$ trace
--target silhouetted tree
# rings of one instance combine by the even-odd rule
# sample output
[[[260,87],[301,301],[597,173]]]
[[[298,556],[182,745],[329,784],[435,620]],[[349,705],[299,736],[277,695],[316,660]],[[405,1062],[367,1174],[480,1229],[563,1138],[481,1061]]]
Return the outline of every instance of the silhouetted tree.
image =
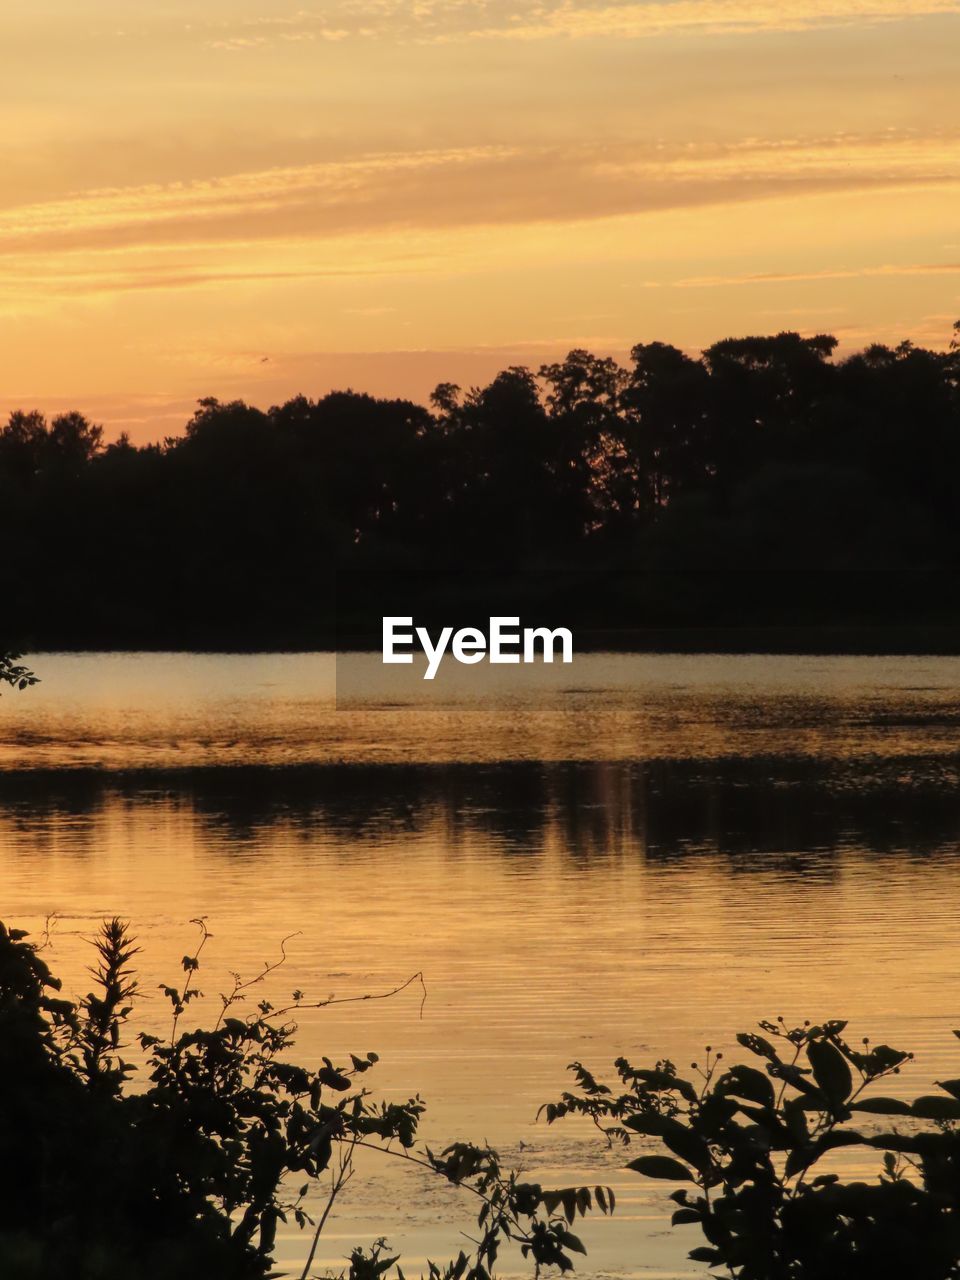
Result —
[[[838,361],[835,337],[786,333],[719,340],[697,358],[665,343],[638,343],[627,366],[579,348],[538,371],[509,367],[482,388],[440,383],[428,407],[344,390],[313,400],[301,395],[265,411],[238,401],[201,400],[183,435],[139,448],[125,438],[104,446],[102,430],[80,414],[13,413],[0,432],[0,533],[11,558],[5,607],[33,643],[300,644],[331,636],[333,577],[365,571],[534,572],[564,568],[631,580],[638,572],[657,571],[649,581],[620,590],[608,622],[718,622],[734,618],[735,574],[751,569],[750,611],[772,622],[786,616],[783,570],[823,575],[858,570],[951,575],[960,570],[960,348],[956,336],[946,351],[876,344]],[[837,587],[830,588],[834,620],[895,617],[907,580],[887,587],[875,576],[871,601],[844,605]],[[949,576],[910,598],[912,618],[958,622]],[[694,583],[693,569],[714,575]]]

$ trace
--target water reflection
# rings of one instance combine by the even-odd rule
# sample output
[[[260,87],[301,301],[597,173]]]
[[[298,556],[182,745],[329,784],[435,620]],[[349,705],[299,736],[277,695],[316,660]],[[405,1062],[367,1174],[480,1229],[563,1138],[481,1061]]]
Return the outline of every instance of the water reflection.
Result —
[[[706,1037],[720,1046],[764,1015],[848,1017],[856,1029],[918,1053],[902,1084],[908,1092],[960,1073],[952,1026],[960,1024],[954,988],[960,929],[955,903],[960,826],[960,739],[955,692],[960,666],[954,659],[597,659],[589,681],[531,707],[514,691],[488,711],[467,711],[454,695],[441,705],[334,710],[328,668],[317,656],[189,658],[42,658],[44,700],[3,698],[0,708],[0,869],[4,917],[37,931],[57,912],[52,959],[72,990],[87,990],[88,936],[104,914],[131,917],[144,943],[141,1018],[160,1027],[167,1013],[157,990],[192,944],[191,917],[207,914],[214,936],[203,986],[211,1003],[233,969],[252,975],[284,935],[296,932],[278,994],[380,991],[422,968],[430,990],[422,1021],[414,1000],[304,1014],[299,1049],[306,1060],[375,1048],[382,1056],[372,1085],[389,1093],[423,1092],[430,1104],[427,1138],[439,1144],[458,1136],[494,1141],[543,1182],[613,1181],[622,1209],[613,1220],[588,1231],[589,1271],[672,1277],[689,1274],[684,1243],[665,1233],[662,1193],[630,1176],[583,1131],[535,1125],[537,1105],[560,1092],[572,1057],[602,1068],[621,1052],[640,1060],[697,1055]],[[432,1195],[415,1203],[389,1170],[353,1187],[322,1262],[339,1270],[347,1245],[388,1231],[410,1264],[455,1253],[466,1219]],[[295,1238],[282,1239],[285,1259],[301,1258]]]
[[[850,849],[912,857],[955,851],[960,841],[960,756],[827,762],[785,757],[595,763],[510,763],[482,766],[384,765],[259,768],[251,766],[175,771],[0,771],[0,828],[5,845],[41,841],[47,833],[69,827],[73,843],[95,840],[106,817],[153,809],[189,811],[205,839],[223,839],[227,856],[277,826],[304,840],[320,835],[344,844],[348,856],[352,843],[387,844],[410,837],[428,838],[451,853],[480,837],[497,853],[524,855],[558,843],[573,863],[627,850],[655,861],[707,853],[729,858],[733,867],[753,857],[781,858],[783,870],[811,855]]]

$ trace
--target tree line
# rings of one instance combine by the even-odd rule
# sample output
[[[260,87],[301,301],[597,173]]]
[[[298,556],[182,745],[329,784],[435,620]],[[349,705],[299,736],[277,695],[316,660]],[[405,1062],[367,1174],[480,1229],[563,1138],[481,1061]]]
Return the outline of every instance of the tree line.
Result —
[[[579,349],[537,371],[514,365],[478,389],[439,384],[427,405],[342,390],[313,401],[302,395],[265,410],[240,401],[202,400],[182,435],[139,447],[125,436],[107,444],[102,429],[80,413],[13,412],[0,432],[0,526],[9,565],[5,610],[29,644],[309,643],[330,633],[334,576],[445,574],[462,585],[467,572],[548,582],[564,574],[577,600],[604,598],[590,624],[620,627],[758,623],[891,621],[906,612],[927,622],[959,623],[946,583],[960,562],[960,349],[876,344],[840,360],[835,337],[785,333],[718,341],[695,357],[660,341],[637,344],[627,365]]]

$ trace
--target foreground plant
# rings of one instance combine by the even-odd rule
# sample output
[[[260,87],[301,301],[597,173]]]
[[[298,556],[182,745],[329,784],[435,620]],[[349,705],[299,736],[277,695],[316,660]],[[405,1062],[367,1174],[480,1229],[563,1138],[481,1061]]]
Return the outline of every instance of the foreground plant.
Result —
[[[645,1070],[618,1059],[619,1090],[609,1089],[579,1063],[572,1064],[578,1086],[544,1109],[549,1123],[571,1113],[589,1117],[613,1143],[650,1140],[662,1150],[632,1159],[627,1167],[647,1177],[686,1184],[672,1193],[672,1223],[697,1225],[707,1243],[691,1250],[688,1256],[739,1280],[936,1280],[960,1274],[960,1079],[937,1082],[941,1092],[906,1101],[872,1092],[872,1087],[901,1068],[913,1055],[865,1040],[856,1049],[844,1039],[845,1021],[790,1028],[781,1020],[759,1023],[763,1035],[742,1032],[737,1041],[759,1062],[728,1065],[708,1046],[703,1064],[692,1063],[695,1077],[687,1080],[666,1059]],[[844,1179],[829,1167],[829,1155],[841,1148],[862,1148],[865,1154],[882,1152],[877,1172],[867,1181]]]
[[[137,1068],[126,1059],[124,1043],[138,988],[133,966],[139,950],[124,923],[112,919],[95,938],[94,991],[79,1002],[60,997],[60,984],[25,933],[0,927],[0,1275],[29,1280],[69,1275],[81,1280],[247,1280],[274,1274],[272,1260],[278,1223],[292,1220],[311,1234],[301,1280],[309,1277],[319,1237],[340,1191],[353,1175],[353,1153],[362,1146],[421,1166],[479,1200],[479,1233],[471,1251],[445,1265],[429,1264],[432,1280],[490,1280],[502,1243],[512,1241],[535,1266],[571,1267],[570,1251],[585,1252],[569,1224],[592,1205],[591,1189],[571,1188],[550,1192],[502,1168],[495,1150],[458,1142],[438,1155],[416,1143],[423,1102],[417,1095],[401,1103],[375,1101],[359,1082],[378,1060],[374,1052],[311,1069],[288,1061],[294,1042],[296,1010],[338,1002],[331,999],[307,1006],[300,992],[286,1008],[262,1000],[245,1013],[249,992],[283,961],[245,982],[237,977],[212,1027],[181,1029],[193,1000],[200,955],[210,936],[201,920],[198,952],[183,958],[184,984],[163,987],[173,1012],[169,1036],[138,1035],[144,1064]],[[381,1239],[370,1250],[356,1249],[349,1262],[353,1280],[375,1280],[396,1264]],[[421,978],[417,974],[381,998],[395,996]],[[597,1188],[596,1201],[605,1212],[613,1200]]]
[[[0,649],[0,684],[5,683],[21,691],[39,682],[39,678],[27,667],[19,661],[21,655]]]

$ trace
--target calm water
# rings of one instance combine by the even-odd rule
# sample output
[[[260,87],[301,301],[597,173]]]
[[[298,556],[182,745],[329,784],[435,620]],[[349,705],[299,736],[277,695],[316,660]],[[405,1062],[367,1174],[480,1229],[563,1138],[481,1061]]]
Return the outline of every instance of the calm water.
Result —
[[[431,1142],[485,1137],[542,1182],[610,1181],[618,1191],[618,1213],[583,1230],[590,1255],[581,1272],[669,1278],[702,1274],[683,1254],[697,1239],[667,1230],[664,1192],[628,1173],[581,1127],[536,1125],[536,1108],[566,1086],[565,1064],[580,1057],[602,1074],[619,1053],[645,1063],[668,1054],[681,1063],[769,1015],[851,1018],[854,1029],[918,1053],[903,1088],[924,1091],[933,1079],[960,1074],[957,879],[960,838],[960,659],[589,655],[562,669],[514,672],[478,700],[464,678],[399,698],[368,657],[365,697],[335,700],[335,663],[330,655],[39,655],[39,688],[0,699],[0,858],[4,919],[37,930],[55,913],[52,959],[75,989],[85,989],[86,938],[105,914],[133,919],[144,945],[141,1017],[149,1025],[166,1024],[157,982],[176,978],[179,957],[194,945],[190,918],[205,914],[213,934],[201,985],[211,999],[235,969],[248,976],[277,954],[279,939],[294,932],[287,963],[263,994],[282,998],[298,986],[316,998],[384,990],[422,969],[429,993],[421,1015],[419,995],[303,1014],[299,1050],[304,1061],[376,1048],[382,1062],[367,1080],[390,1097],[419,1091],[430,1105],[424,1133]],[[405,1171],[368,1164],[351,1186],[322,1248],[322,1262],[339,1268],[350,1245],[386,1233],[414,1274],[424,1257],[447,1258],[471,1224],[471,1205]],[[281,1242],[284,1261],[302,1260],[305,1242],[296,1233]]]

